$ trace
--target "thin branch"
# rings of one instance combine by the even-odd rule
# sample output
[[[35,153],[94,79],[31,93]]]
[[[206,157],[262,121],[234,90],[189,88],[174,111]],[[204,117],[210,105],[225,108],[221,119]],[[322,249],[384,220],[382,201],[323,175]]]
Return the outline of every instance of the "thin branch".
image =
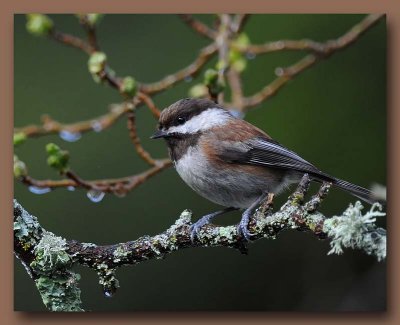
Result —
[[[110,106],[110,112],[106,114],[90,120],[75,122],[77,123],[63,124],[53,119],[48,115],[44,115],[42,118],[42,125],[31,125],[14,129],[14,133],[23,133],[27,137],[38,137],[53,134],[58,134],[63,131],[74,133],[83,133],[93,131],[99,132],[111,126],[128,111],[128,107],[124,104],[115,104]]]
[[[216,45],[213,43],[200,50],[198,57],[188,66],[172,74],[165,77],[159,81],[148,84],[139,84],[139,89],[143,92],[149,95],[157,93],[162,91],[185,79],[185,78],[194,76],[209,60],[217,50]],[[69,34],[63,33],[54,29],[52,29],[49,35],[50,38],[64,44],[78,49],[90,55],[98,48],[98,44],[96,42],[96,49],[87,42],[79,38]],[[112,87],[120,91],[122,83],[122,78],[115,75],[107,64],[102,71],[97,75],[100,79],[105,81]]]
[[[156,161],[155,159],[154,166],[141,173],[120,178],[116,178],[92,180],[85,180],[74,173],[74,177],[69,176],[69,178],[58,180],[53,180],[49,179],[43,180],[38,180],[28,175],[20,177],[20,181],[26,185],[35,187],[36,188],[42,188],[51,189],[72,187],[75,188],[91,189],[107,193],[112,193],[118,195],[124,195],[136,188],[144,182],[172,165],[171,161],[168,159],[161,159]]]
[[[218,55],[219,59],[218,66],[219,64],[218,71],[218,85],[225,85],[225,74],[229,68],[229,38],[231,34],[230,25],[231,27],[231,18],[229,14],[219,14],[220,19],[220,23],[218,33],[216,38],[216,42],[218,49]],[[217,98],[217,102],[223,106],[224,100],[224,91],[219,91]]]
[[[194,31],[203,36],[213,40],[215,39],[217,34],[216,31],[206,25],[200,21],[196,19],[190,14],[181,14],[177,15],[181,18],[184,23],[185,23],[194,30]]]
[[[58,31],[53,28],[49,33],[49,37],[54,40],[64,44],[78,49],[84,52],[89,55],[93,54],[99,47],[96,40],[95,31],[93,27],[89,27],[87,24],[83,24],[88,32],[89,39],[89,43],[78,37]],[[98,77],[102,80],[106,81],[110,86],[118,90],[120,90],[122,83],[122,79],[114,74],[111,68],[107,64],[103,70],[98,73]]]
[[[269,84],[260,91],[252,96],[243,98],[243,107],[247,110],[252,107],[256,106],[273,96],[294,77],[305,70],[310,67],[318,61],[317,57],[314,55],[307,55],[296,63],[291,66],[284,69],[279,67],[276,71],[279,76]]]
[[[159,81],[153,83],[145,84],[140,84],[140,90],[147,94],[153,94],[158,93],[165,90],[169,88],[175,84],[185,79],[185,78],[194,76],[211,58],[217,51],[217,47],[215,43],[213,43],[200,50],[200,52],[196,59],[190,64],[186,67],[176,72],[165,77]]]
[[[278,68],[277,73],[278,77],[268,85],[264,87],[261,91],[251,96],[244,99],[244,105],[247,110],[252,107],[258,105],[269,98],[274,95],[295,76],[302,72],[316,63],[338,51],[347,47],[359,39],[359,37],[385,16],[381,14],[370,14],[359,23],[351,28],[347,33],[335,40],[331,40],[324,43],[317,43],[310,41],[300,41],[297,43],[293,43],[286,44],[286,46],[292,45],[290,46],[305,47],[301,49],[307,49],[312,50],[315,54],[309,54],[293,65],[287,68]],[[283,40],[280,46],[286,47]]]
[[[237,14],[232,21],[231,28],[232,32],[236,34],[240,33],[243,29],[250,16],[249,14]]]
[[[231,107],[240,111],[242,111],[244,106],[243,100],[244,98],[243,94],[242,83],[240,74],[237,70],[233,69],[229,69],[227,73],[227,78],[230,89],[231,89],[232,105]]]
[[[137,98],[141,101],[146,104],[146,105],[149,109],[155,118],[156,119],[158,120],[161,112],[154,103],[150,96],[142,92],[140,92],[137,94]]]
[[[112,296],[119,285],[115,273],[117,268],[126,265],[136,265],[147,260],[164,258],[168,254],[184,248],[225,246],[237,249],[246,254],[248,244],[239,232],[237,225],[222,227],[209,224],[202,227],[195,241],[191,242],[191,213],[185,210],[176,222],[168,229],[162,233],[154,236],[144,236],[136,240],[112,245],[99,246],[91,243],[83,243],[72,240],[68,241],[44,230],[35,217],[27,213],[14,199],[14,246],[15,252],[37,284],[45,281],[51,284],[54,280],[53,274],[54,263],[58,261],[57,269],[64,278],[70,278],[72,265],[76,263],[93,268],[99,274],[99,281],[106,296]],[[350,206],[343,214],[329,219],[316,210],[327,194],[330,184],[324,183],[317,194],[308,201],[303,202],[310,183],[309,175],[305,175],[294,192],[278,212],[273,212],[273,194],[271,194],[250,219],[248,226],[251,235],[251,242],[263,238],[275,238],[283,230],[297,230],[311,232],[320,239],[330,239],[332,248],[329,253],[341,254],[344,248],[360,249],[370,255],[376,256],[378,260],[386,259],[386,230],[375,226],[375,218],[386,214],[379,211],[378,205],[374,204],[364,216],[361,212],[362,207],[359,202]],[[50,301],[47,305],[51,310],[55,305],[68,310],[71,304],[81,307],[79,291],[74,280],[74,295],[62,300]],[[52,286],[45,286],[51,288],[40,292],[42,296],[52,294]],[[69,286],[63,289],[70,290]]]
[[[96,30],[94,24],[91,24],[88,20],[88,16],[86,15],[80,15],[80,16],[79,20],[84,29],[86,30],[88,38],[88,42],[92,48],[96,51],[100,51],[98,50],[100,49],[97,41]]]
[[[82,39],[72,35],[59,31],[55,29],[52,29],[49,34],[50,38],[63,44],[80,50],[84,52],[89,55],[93,53],[96,50],[91,45]]]
[[[137,134],[135,110],[133,109],[127,113],[127,125],[132,143],[134,144],[136,151],[141,158],[150,165],[155,166],[156,162],[151,156],[143,147],[141,143],[140,139]]]
[[[385,16],[382,14],[370,14],[358,24],[354,26],[347,32],[339,38],[322,42],[317,42],[309,39],[299,40],[280,40],[259,45],[255,44],[250,44],[246,46],[238,46],[234,44],[232,46],[236,49],[242,52],[254,54],[261,54],[285,50],[304,50],[312,52],[317,55],[326,56],[337,50],[344,48],[353,43],[365,32]]]
[[[95,189],[95,187],[91,184],[88,182],[84,180],[73,171],[72,170],[68,170],[65,172],[65,176],[69,179],[76,183],[79,187],[87,189]]]

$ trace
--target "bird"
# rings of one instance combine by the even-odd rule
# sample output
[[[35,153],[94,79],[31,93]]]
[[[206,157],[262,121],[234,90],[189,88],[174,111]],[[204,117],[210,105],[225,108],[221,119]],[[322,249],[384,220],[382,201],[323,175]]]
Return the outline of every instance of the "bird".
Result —
[[[177,101],[161,111],[156,132],[150,137],[154,139],[164,139],[168,148],[169,155],[177,172],[186,184],[200,195],[208,200],[224,207],[225,209],[205,215],[191,226],[191,238],[194,242],[202,226],[210,223],[213,218],[233,210],[244,210],[238,226],[238,231],[246,241],[251,240],[252,235],[248,228],[250,218],[269,193],[277,195],[294,183],[298,183],[304,174],[308,174],[311,180],[318,182],[329,182],[340,189],[344,190],[368,203],[373,204],[373,196],[371,191],[362,187],[329,175],[270,137],[267,133],[250,123],[234,115],[227,109],[212,100],[195,98],[186,98]]]

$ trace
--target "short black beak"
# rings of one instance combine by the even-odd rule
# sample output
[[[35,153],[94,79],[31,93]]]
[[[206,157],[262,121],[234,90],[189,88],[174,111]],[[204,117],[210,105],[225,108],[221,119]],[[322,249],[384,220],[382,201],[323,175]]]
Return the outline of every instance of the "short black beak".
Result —
[[[164,138],[168,136],[167,132],[166,132],[162,130],[158,130],[149,138],[153,139]]]

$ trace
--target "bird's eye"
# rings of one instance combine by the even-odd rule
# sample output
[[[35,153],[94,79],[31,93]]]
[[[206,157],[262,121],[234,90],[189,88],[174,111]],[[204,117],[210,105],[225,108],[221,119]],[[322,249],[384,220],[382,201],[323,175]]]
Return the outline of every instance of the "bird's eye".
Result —
[[[177,123],[180,125],[184,124],[186,121],[187,120],[183,117],[181,116],[177,118]]]

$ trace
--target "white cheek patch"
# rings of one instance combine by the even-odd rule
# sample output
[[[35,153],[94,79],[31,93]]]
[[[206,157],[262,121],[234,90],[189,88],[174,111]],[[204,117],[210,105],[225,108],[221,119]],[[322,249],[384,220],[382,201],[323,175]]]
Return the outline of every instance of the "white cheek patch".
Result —
[[[182,125],[174,126],[167,129],[168,133],[177,133],[190,134],[195,133],[200,131],[204,131],[213,127],[226,124],[231,118],[232,120],[232,115],[227,111],[223,110],[219,108],[210,108],[196,116],[193,117]]]

